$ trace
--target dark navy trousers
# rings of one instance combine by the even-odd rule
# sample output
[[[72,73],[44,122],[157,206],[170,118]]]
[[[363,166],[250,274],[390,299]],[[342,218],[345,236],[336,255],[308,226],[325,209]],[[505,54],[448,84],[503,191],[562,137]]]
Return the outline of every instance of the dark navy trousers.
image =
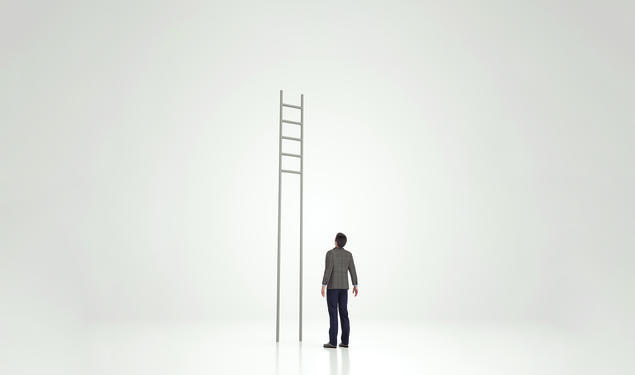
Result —
[[[342,327],[341,342],[345,345],[349,344],[350,325],[347,307],[348,289],[327,289],[327,303],[330,320],[329,339],[330,344],[337,345],[338,321],[338,309]]]

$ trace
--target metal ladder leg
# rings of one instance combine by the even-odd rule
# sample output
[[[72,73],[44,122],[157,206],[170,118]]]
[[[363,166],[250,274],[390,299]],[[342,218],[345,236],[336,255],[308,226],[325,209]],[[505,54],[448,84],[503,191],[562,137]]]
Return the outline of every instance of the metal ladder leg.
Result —
[[[303,138],[304,106],[303,93],[300,98],[301,102],[299,106],[290,104],[284,103],[283,98],[283,90],[280,90],[279,134],[280,132],[279,143],[279,171],[278,212],[277,257],[277,290],[276,313],[276,342],[279,342],[280,310],[280,255],[281,221],[281,207],[282,173],[300,174],[300,217],[299,272],[299,341],[302,341],[302,317],[303,263],[303,239],[302,235],[303,231]],[[282,169],[282,156],[300,157],[300,171],[288,170]],[[300,141],[300,154],[282,153],[282,139]],[[300,126],[301,133],[300,138],[283,136],[283,123],[296,125]],[[287,120],[283,119],[283,107],[295,108],[300,110],[300,122]]]

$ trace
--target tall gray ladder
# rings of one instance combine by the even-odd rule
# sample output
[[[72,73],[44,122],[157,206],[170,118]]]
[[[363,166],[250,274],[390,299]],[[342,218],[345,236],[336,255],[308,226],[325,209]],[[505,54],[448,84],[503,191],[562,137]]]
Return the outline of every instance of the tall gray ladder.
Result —
[[[279,144],[279,181],[278,204],[277,269],[277,294],[276,317],[276,342],[279,342],[280,310],[280,251],[281,219],[281,197],[282,173],[298,174],[300,177],[300,229],[299,264],[299,341],[302,341],[302,308],[303,268],[302,237],[303,228],[302,224],[303,210],[303,119],[304,105],[303,94],[300,95],[300,105],[296,105],[284,103],[283,98],[283,90],[280,90],[280,106],[279,127],[280,131]],[[300,158],[300,171],[282,169],[282,156]],[[289,153],[282,152],[282,139],[300,142],[300,154]],[[283,134],[283,124],[287,124],[295,126],[300,126],[301,133],[300,138],[285,136]],[[300,110],[300,122],[283,119],[283,107]]]

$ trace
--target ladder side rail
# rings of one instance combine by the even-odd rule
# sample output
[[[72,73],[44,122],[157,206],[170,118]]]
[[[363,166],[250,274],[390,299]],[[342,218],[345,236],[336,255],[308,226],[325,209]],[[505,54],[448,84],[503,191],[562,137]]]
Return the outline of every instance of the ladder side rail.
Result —
[[[277,289],[276,312],[276,342],[279,342],[280,309],[280,256],[281,216],[281,192],[282,170],[282,133],[283,91],[280,89],[279,128],[279,159],[278,202],[278,221],[277,244]]]
[[[302,342],[302,312],[303,284],[303,208],[303,162],[304,158],[303,149],[303,141],[304,137],[303,133],[304,125],[304,103],[303,94],[301,94],[300,115],[300,131],[301,129],[300,142],[300,192],[300,247],[299,278],[299,341]]]

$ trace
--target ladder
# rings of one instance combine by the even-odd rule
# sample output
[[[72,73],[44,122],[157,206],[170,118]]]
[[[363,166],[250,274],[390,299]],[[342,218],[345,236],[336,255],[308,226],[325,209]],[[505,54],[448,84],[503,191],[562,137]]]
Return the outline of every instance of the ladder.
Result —
[[[300,235],[299,258],[299,341],[302,341],[302,282],[303,276],[302,272],[303,266],[302,242],[303,192],[303,117],[304,106],[303,93],[300,97],[300,105],[296,105],[288,104],[283,102],[283,90],[280,90],[280,104],[279,129],[280,134],[279,141],[279,170],[278,213],[277,253],[277,295],[276,318],[276,342],[279,342],[280,310],[280,250],[281,218],[281,193],[282,173],[298,174],[300,177]],[[282,169],[282,156],[300,158],[300,171]],[[282,139],[296,141],[300,143],[300,154],[282,152]],[[300,110],[300,122],[283,119],[283,107]],[[283,134],[283,124],[288,124],[296,126],[300,126],[300,138],[285,136]]]

